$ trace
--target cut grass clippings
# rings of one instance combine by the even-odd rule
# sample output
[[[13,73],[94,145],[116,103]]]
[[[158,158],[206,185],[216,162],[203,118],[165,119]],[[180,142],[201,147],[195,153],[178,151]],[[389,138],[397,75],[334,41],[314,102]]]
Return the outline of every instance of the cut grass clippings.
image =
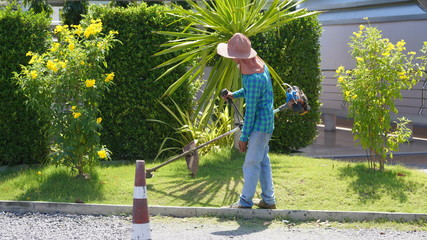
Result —
[[[366,164],[286,155],[270,154],[271,158],[277,205],[279,209],[300,210],[363,211],[390,212],[427,213],[427,174],[401,166],[387,166],[384,172],[369,169]],[[90,171],[91,179],[76,179],[66,168],[50,166],[22,167],[12,167],[0,172],[0,200],[76,202],[132,205],[135,170],[135,162],[105,162]],[[173,206],[218,207],[228,205],[238,200],[243,184],[241,168],[245,155],[234,151],[230,152],[223,151],[209,154],[200,159],[199,171],[196,177],[190,177],[184,159],[174,162],[159,169],[152,178],[147,179],[148,197],[149,205]],[[158,164],[147,163],[145,168],[151,168]],[[256,198],[260,198],[260,187],[257,188]]]

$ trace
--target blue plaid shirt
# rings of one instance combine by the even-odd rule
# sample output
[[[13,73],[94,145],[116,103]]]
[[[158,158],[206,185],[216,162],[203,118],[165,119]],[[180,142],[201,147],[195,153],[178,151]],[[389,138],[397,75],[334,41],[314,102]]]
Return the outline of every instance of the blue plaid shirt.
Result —
[[[272,134],[274,127],[274,115],[273,111],[274,109],[273,105],[274,99],[270,74],[266,65],[265,65],[263,73],[246,74],[242,74],[242,78],[243,88],[237,91],[233,92],[233,97],[236,98],[244,97],[246,104],[244,124],[240,138],[241,141],[247,142],[252,132],[257,131]]]

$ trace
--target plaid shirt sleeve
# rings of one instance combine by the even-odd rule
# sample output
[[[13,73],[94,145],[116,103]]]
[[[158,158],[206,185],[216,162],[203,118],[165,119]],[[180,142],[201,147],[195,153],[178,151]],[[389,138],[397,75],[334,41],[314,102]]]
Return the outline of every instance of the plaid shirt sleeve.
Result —
[[[274,100],[270,76],[267,68],[264,73],[260,73],[245,75],[242,78],[243,88],[233,93],[234,98],[244,97],[246,102],[244,123],[240,139],[242,141],[247,142],[250,136],[253,131],[259,131],[267,133],[272,133],[274,126],[274,121],[273,104]]]
[[[232,94],[234,98],[238,98],[245,97],[245,95],[244,88],[242,88],[238,90],[232,93]]]

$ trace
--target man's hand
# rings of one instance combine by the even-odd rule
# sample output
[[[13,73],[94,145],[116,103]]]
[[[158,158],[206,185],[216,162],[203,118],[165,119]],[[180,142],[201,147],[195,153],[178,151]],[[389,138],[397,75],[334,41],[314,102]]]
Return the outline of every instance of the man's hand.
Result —
[[[246,152],[247,148],[247,142],[239,141],[239,148],[240,152]]]
[[[229,101],[227,100],[229,99],[233,100],[234,98],[232,92],[228,91],[227,90],[227,95],[222,96],[222,97],[225,101]]]

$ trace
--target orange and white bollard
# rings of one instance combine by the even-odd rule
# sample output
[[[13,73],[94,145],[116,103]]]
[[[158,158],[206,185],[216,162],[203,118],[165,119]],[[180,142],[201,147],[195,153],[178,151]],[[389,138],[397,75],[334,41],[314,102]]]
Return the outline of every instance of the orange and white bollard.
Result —
[[[134,194],[132,216],[133,216],[132,221],[132,240],[151,240],[151,235],[149,223],[149,219],[147,197],[146,179],[145,172],[145,162],[142,160],[136,160],[136,168],[134,190]]]

